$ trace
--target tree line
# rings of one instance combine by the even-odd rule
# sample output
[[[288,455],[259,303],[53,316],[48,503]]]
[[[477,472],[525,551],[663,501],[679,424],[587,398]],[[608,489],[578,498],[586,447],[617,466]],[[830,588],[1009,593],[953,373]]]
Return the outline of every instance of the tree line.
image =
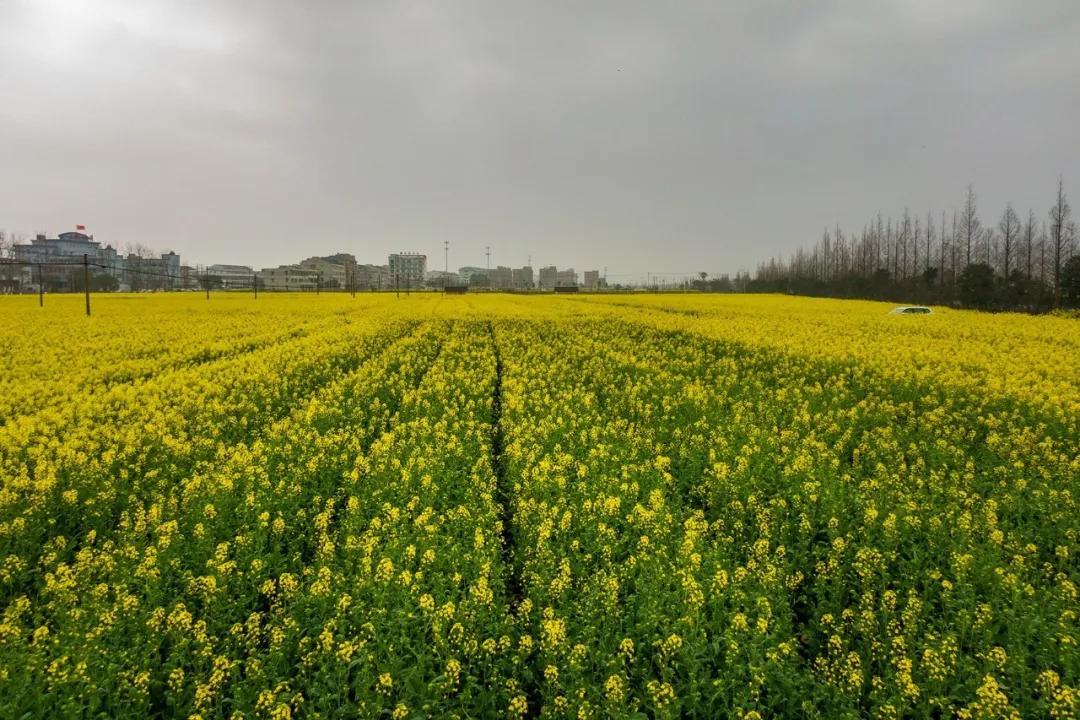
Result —
[[[1039,312],[1061,307],[1080,307],[1080,243],[1063,182],[1059,179],[1056,196],[1045,218],[1040,219],[1031,208],[1024,218],[1008,203],[996,224],[984,225],[979,215],[975,189],[970,185],[962,207],[949,213],[918,215],[905,209],[900,219],[884,218],[880,213],[857,233],[845,233],[839,226],[826,230],[817,242],[786,257],[774,257],[759,266],[748,290],[955,305],[985,309]]]

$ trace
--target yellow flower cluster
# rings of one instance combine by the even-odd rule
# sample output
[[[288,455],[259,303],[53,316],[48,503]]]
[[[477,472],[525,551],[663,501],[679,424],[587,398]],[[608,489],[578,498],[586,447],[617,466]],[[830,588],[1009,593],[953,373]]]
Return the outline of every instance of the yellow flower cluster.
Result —
[[[928,317],[889,316],[885,304],[768,297],[637,296],[249,296],[217,294],[208,302],[201,296],[102,297],[88,320],[69,298],[52,298],[44,310],[20,297],[0,299],[0,343],[8,370],[0,383],[0,716],[353,717],[1075,717],[1080,708],[1080,553],[1080,330],[1074,320],[940,311]]]

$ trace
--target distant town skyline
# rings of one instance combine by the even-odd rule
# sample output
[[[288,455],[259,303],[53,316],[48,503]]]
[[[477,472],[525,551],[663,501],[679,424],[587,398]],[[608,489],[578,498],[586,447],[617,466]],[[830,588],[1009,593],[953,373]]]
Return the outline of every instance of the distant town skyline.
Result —
[[[277,0],[261,2],[13,0],[0,4],[0,224],[10,232],[58,231],[80,222],[118,246],[139,243],[208,262],[278,265],[299,257],[344,251],[375,259],[401,249],[428,253],[436,266],[448,239],[453,264],[482,264],[489,245],[493,263],[608,267],[611,274],[734,272],[812,242],[826,226],[857,230],[871,215],[950,210],[962,204],[968,184],[975,184],[985,222],[994,222],[1008,202],[1044,217],[1058,177],[1080,187],[1080,147],[1074,120],[1080,115],[1080,7],[1072,0],[1006,0],[726,3],[600,2],[581,4],[387,2],[299,4]]]
[[[121,257],[136,250],[151,255],[177,252],[173,247],[161,248],[141,243],[117,243],[97,238],[93,230],[83,223],[75,223],[71,228],[55,233],[38,231],[30,233],[0,229],[7,241],[26,246],[33,243],[34,238],[60,236],[73,232],[83,234],[101,244],[114,249]],[[217,266],[249,267],[256,271],[295,264],[300,261],[294,258],[281,263],[265,264],[246,262],[222,262],[216,259],[195,259],[184,262],[187,266],[203,268]],[[488,254],[491,246],[485,246],[484,265],[474,265],[467,263],[450,266],[450,274],[456,274],[464,268],[497,270],[500,266],[515,269],[531,266],[531,254],[521,263],[494,261],[494,253]],[[614,282],[632,283],[646,280],[650,277],[673,276],[695,276],[699,273],[688,271],[680,273],[655,270],[638,274],[628,273],[612,275]],[[358,263],[383,264],[381,258],[369,258],[345,249],[339,248],[323,255],[330,255],[344,253],[353,255]],[[421,254],[428,258],[427,272],[443,272],[444,268],[433,263],[438,258],[429,254],[409,250],[388,253],[387,257],[391,257],[398,252]],[[604,268],[583,271],[597,273],[597,277],[605,279],[609,275]],[[545,264],[573,268],[572,264],[561,261],[553,261]]]

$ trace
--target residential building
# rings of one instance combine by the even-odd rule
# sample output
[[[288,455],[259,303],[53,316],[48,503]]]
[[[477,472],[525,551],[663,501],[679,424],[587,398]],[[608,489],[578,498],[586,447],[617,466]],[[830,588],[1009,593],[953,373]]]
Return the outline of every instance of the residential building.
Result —
[[[554,266],[548,266],[539,268],[539,288],[543,290],[549,290],[554,288],[558,281],[558,269]]]
[[[301,266],[297,265],[283,265],[276,268],[269,268],[261,270],[256,274],[260,289],[276,291],[314,291],[318,288],[319,274],[317,270]]]
[[[513,270],[509,267],[503,266],[499,266],[489,272],[490,286],[495,289],[502,290],[507,290],[513,288]]]
[[[576,287],[578,283],[578,279],[576,271],[571,268],[570,269],[562,270],[557,272],[556,287]]]
[[[600,286],[600,278],[598,270],[588,270],[584,272],[583,286],[587,290],[597,290]]]
[[[399,285],[410,285],[418,287],[422,285],[427,267],[427,260],[426,255],[408,252],[389,254],[389,271]]]
[[[220,281],[220,287],[227,290],[238,289],[251,289],[255,272],[250,266],[222,264],[213,264],[206,269],[206,274]],[[181,278],[185,275],[181,267]]]
[[[512,271],[512,287],[515,289],[524,290],[533,288],[533,270],[531,266],[526,266]]]

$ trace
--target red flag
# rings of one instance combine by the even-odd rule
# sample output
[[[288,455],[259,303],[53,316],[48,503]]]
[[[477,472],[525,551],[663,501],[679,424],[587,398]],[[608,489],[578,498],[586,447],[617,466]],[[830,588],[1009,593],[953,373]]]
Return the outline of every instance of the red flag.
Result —
[[[76,227],[77,230],[85,230],[86,228],[87,227],[83,224],[77,224]]]

